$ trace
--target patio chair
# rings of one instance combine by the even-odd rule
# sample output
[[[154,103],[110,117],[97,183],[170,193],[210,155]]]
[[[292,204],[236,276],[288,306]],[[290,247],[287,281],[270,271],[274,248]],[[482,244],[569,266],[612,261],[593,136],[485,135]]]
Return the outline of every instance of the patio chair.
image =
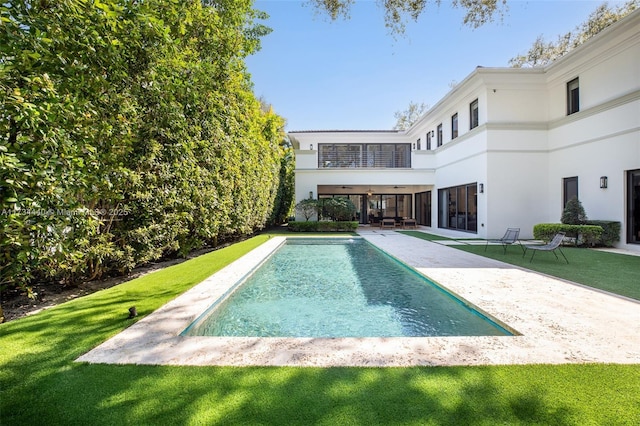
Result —
[[[521,249],[525,252],[524,248],[519,240],[519,236],[520,228],[507,228],[506,232],[502,238],[495,240],[487,240],[485,247],[485,252],[490,243],[495,244],[501,244],[503,247],[503,251],[505,255],[506,253],[507,246],[516,244],[520,245]]]
[[[558,261],[559,259],[555,251],[558,250],[568,264],[568,260],[562,251],[560,247],[563,240],[565,236],[565,232],[558,232],[549,243],[542,245],[524,245],[524,250],[523,257],[524,257],[528,249],[533,250],[530,262],[531,263],[535,255],[536,251],[551,251],[555,256]]]

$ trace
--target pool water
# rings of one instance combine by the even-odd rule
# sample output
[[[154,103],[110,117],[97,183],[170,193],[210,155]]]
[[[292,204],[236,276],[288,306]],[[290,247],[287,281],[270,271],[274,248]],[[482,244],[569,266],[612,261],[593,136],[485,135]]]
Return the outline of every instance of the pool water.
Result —
[[[512,335],[509,331],[408,267],[361,238],[347,239],[289,239],[227,297],[218,301],[184,331],[182,335],[269,337],[379,337]]]

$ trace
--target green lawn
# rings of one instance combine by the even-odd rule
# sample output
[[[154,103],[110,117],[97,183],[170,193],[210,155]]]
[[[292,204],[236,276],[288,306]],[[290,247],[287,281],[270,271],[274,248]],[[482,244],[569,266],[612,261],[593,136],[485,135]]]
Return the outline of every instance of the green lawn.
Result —
[[[262,235],[100,292],[66,303],[32,316],[0,325],[0,425],[206,425],[210,424],[313,425],[548,425],[640,425],[640,365],[541,365],[433,368],[244,368],[93,365],[73,362],[77,357],[130,325],[127,308],[135,304],[143,317],[267,239],[270,235]]]
[[[559,261],[551,252],[537,252],[531,263],[532,251],[528,251],[525,257],[519,246],[509,246],[505,255],[502,246],[489,246],[485,252],[485,245],[452,245],[457,249],[484,256],[585,285],[640,300],[640,257],[636,256],[616,254],[589,249],[572,247],[561,247],[569,262],[568,265],[558,252]]]
[[[438,235],[417,231],[397,231],[400,233],[411,236],[421,239],[431,241],[440,241],[453,240],[450,238]]]

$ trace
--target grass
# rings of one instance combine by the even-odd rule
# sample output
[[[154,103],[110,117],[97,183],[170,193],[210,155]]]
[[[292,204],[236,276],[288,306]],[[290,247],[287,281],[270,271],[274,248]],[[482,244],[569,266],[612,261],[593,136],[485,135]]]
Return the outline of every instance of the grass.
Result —
[[[558,252],[559,261],[552,252],[538,252],[531,263],[530,260],[532,252],[528,251],[524,257],[521,249],[516,246],[509,246],[505,255],[501,245],[490,245],[485,252],[485,245],[452,245],[450,247],[501,261],[592,287],[635,299],[640,300],[640,257],[599,251],[590,249],[571,247],[561,247],[570,263],[566,263]]]
[[[446,237],[428,233],[417,231],[397,231],[400,233],[410,236],[429,241],[440,241],[453,240],[450,238]]]
[[[128,307],[135,304],[143,317],[267,239],[270,235],[261,235],[109,289],[58,306],[35,315],[0,325],[0,424],[5,425],[129,425],[269,424],[278,425],[497,425],[598,425],[602,424],[635,425],[640,423],[640,365],[542,365],[467,367],[363,368],[183,367],[120,365],[95,365],[73,362],[77,357],[130,325],[132,321],[126,319]]]

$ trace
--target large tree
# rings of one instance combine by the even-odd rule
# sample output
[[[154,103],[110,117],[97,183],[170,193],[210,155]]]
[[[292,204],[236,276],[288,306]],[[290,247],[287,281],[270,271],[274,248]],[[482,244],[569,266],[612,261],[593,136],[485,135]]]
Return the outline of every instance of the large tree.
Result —
[[[610,25],[616,22],[640,7],[640,0],[630,0],[625,3],[616,7],[612,7],[605,3],[602,4],[593,11],[585,22],[577,26],[571,31],[557,37],[556,41],[546,41],[542,34],[537,38],[527,53],[515,57],[509,60],[509,64],[513,67],[531,67],[544,66],[559,58],[580,45]]]
[[[443,0],[377,0],[377,4],[383,9],[386,26],[392,34],[403,34],[407,20],[415,20],[427,10],[428,5],[439,7]],[[476,28],[503,16],[507,10],[507,0],[450,0],[451,7],[464,9],[466,13],[463,19],[464,24]],[[310,4],[319,12],[327,15],[333,20],[341,18],[349,18],[351,7],[356,0],[309,0]]]

